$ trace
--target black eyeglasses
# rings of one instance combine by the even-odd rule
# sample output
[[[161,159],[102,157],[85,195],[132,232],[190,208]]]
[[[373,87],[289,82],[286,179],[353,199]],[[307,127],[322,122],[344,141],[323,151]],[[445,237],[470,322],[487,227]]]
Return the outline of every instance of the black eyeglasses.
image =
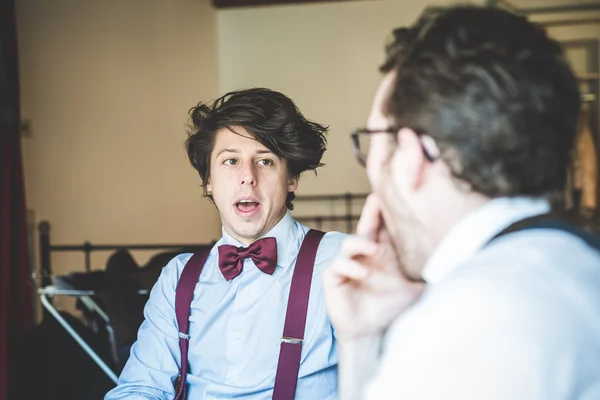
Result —
[[[390,127],[383,129],[377,129],[359,128],[350,134],[353,146],[353,151],[359,163],[364,167],[366,164],[369,151],[370,135],[382,133],[396,135],[401,128],[397,127]],[[431,155],[424,146],[422,140],[420,143],[424,155],[429,162],[433,162],[436,158]],[[418,133],[420,137],[423,135]]]
[[[366,165],[369,149],[370,135],[379,133],[394,134],[394,135],[399,131],[394,127],[389,127],[385,129],[375,129],[375,130],[364,128],[360,128],[351,133],[351,138],[353,145],[353,151],[359,163],[364,167]]]

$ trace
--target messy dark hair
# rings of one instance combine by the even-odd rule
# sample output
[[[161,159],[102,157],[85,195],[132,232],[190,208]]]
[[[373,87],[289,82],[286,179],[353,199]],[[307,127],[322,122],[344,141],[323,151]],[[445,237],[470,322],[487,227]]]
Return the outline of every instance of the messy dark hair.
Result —
[[[580,95],[576,79],[566,60],[559,43],[549,38],[543,28],[522,17],[500,9],[470,6],[427,9],[414,26],[394,30],[392,41],[386,45],[386,60],[381,67],[382,72],[395,72],[395,83],[383,112],[398,126],[411,128],[419,134],[427,134],[435,140],[454,176],[466,183],[473,190],[490,197],[507,196],[543,196],[555,198],[564,191],[570,154],[576,134],[580,109]]]
[[[214,146],[217,133],[223,129],[234,130],[234,127],[242,127],[258,141],[279,157],[286,160],[290,177],[299,178],[304,171],[315,170],[322,165],[321,160],[326,148],[326,137],[327,127],[306,119],[291,99],[279,92],[264,88],[253,88],[245,90],[232,91],[215,100],[211,104],[200,103],[189,111],[191,122],[186,143],[187,154],[192,165],[198,172],[202,181],[205,196],[213,199],[206,189],[210,176],[210,159]],[[286,202],[287,208],[292,210],[295,193],[289,191]]]

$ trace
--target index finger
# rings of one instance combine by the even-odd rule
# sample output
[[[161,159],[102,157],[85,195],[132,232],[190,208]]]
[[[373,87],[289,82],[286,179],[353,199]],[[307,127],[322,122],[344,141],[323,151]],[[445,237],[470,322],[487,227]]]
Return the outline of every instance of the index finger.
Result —
[[[367,198],[363,207],[360,218],[357,225],[356,231],[356,235],[372,241],[377,241],[378,233],[382,223],[382,218],[380,208],[379,201],[375,194],[371,193]]]

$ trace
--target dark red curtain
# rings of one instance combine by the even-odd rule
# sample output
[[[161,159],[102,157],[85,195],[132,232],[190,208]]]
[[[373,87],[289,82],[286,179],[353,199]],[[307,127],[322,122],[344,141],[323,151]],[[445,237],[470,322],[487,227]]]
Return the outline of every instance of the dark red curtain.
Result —
[[[30,272],[27,233],[25,199],[20,137],[20,109],[17,44],[14,0],[0,0],[0,400],[7,400],[10,344],[33,326],[32,287]]]

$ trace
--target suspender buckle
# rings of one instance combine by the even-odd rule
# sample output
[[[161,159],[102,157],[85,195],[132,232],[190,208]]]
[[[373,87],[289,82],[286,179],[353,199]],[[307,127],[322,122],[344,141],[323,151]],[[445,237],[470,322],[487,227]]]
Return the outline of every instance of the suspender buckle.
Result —
[[[303,339],[288,337],[283,336],[281,340],[282,343],[297,344],[302,344],[303,340]]]
[[[178,332],[178,334],[179,338],[187,340],[189,340],[190,337],[189,334],[181,333],[183,332]]]

